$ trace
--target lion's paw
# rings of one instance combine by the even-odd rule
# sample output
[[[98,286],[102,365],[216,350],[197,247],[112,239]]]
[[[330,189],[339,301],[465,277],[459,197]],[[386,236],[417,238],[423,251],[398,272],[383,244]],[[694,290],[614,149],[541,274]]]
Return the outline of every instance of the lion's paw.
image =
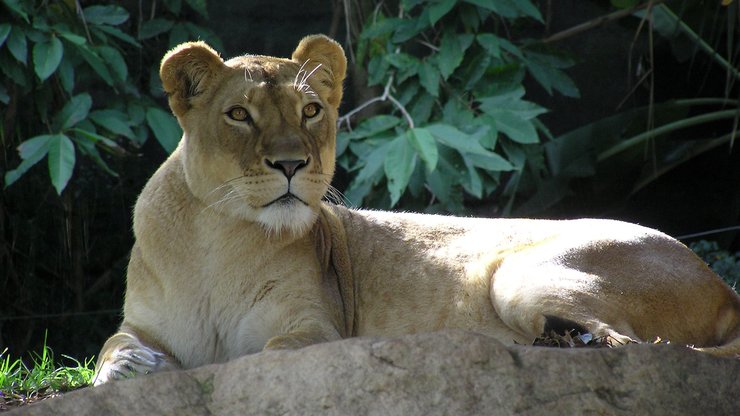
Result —
[[[140,345],[118,349],[112,352],[100,366],[94,379],[94,385],[99,385],[112,380],[119,380],[133,377],[167,369],[170,365],[168,358],[165,354]]]

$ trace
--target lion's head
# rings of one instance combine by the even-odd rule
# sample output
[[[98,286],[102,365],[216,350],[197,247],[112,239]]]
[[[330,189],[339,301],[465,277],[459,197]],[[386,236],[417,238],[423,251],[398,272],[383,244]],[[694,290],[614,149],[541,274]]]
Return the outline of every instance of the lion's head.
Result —
[[[203,42],[190,42],[177,46],[163,58],[160,74],[170,105],[184,132],[183,138],[176,152],[182,158],[187,183],[192,193],[209,207],[246,220],[258,222],[271,232],[278,233],[286,231],[302,235],[315,221],[321,200],[328,188],[335,169],[335,139],[337,114],[342,95],[342,85],[346,69],[346,58],[340,45],[325,36],[317,35],[304,38],[293,53],[291,59],[247,55],[223,61],[216,52]]]

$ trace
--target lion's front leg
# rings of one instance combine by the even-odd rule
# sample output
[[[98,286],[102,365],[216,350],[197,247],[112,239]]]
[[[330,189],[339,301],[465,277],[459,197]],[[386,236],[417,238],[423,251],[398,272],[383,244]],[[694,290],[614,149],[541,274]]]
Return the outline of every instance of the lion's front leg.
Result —
[[[264,347],[265,350],[278,349],[296,349],[319,343],[332,341],[342,339],[339,333],[329,322],[323,323],[316,322],[308,325],[302,325],[294,329],[288,331],[283,334],[275,336],[269,339]]]
[[[179,369],[180,365],[175,358],[158,348],[144,342],[134,329],[124,325],[119,331],[108,339],[102,348],[97,363],[93,382],[96,386],[112,380],[118,380],[155,372]]]

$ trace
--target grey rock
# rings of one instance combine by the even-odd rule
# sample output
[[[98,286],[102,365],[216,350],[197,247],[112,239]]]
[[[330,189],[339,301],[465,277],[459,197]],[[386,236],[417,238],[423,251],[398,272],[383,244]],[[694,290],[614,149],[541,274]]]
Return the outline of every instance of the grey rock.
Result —
[[[618,348],[590,348],[562,349],[522,346],[505,346],[483,335],[454,330],[414,335],[390,339],[359,338],[312,346],[295,351],[269,351],[243,357],[228,363],[211,365],[187,371],[161,373],[80,390],[13,410],[9,415],[259,415],[308,414],[335,415],[551,415],[556,414],[587,415],[740,415],[740,397],[737,393],[737,381],[740,377],[740,360],[715,357],[673,345],[630,345]]]

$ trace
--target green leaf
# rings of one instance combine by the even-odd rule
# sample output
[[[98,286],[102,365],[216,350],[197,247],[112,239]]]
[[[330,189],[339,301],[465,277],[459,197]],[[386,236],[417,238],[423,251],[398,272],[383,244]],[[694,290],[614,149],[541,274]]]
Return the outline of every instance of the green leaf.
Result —
[[[174,26],[174,21],[168,19],[158,18],[153,19],[149,20],[142,23],[141,28],[138,35],[138,40],[143,40],[151,38],[168,31]]]
[[[63,59],[60,63],[57,74],[58,74],[60,82],[67,94],[71,95],[74,88],[75,83],[75,72],[74,67],[70,60],[65,60]]]
[[[395,28],[391,41],[396,44],[405,42],[412,38],[429,26],[429,22],[428,18],[424,18],[424,13],[428,13],[428,9],[425,9],[422,13],[421,17],[417,19],[400,19]]]
[[[109,110],[102,110],[94,111],[89,114],[89,118],[98,125],[112,132],[126,137],[130,139],[135,139],[135,133],[130,129],[129,120],[127,114],[117,110],[107,109]]]
[[[414,128],[407,131],[408,138],[413,147],[424,162],[427,170],[429,172],[433,171],[436,167],[439,156],[436,141],[430,132],[424,128]]]
[[[420,66],[418,74],[420,82],[430,95],[434,97],[438,97],[439,93],[439,86],[440,74],[438,70],[432,65],[428,62],[424,61]]]
[[[482,168],[493,171],[504,171],[513,169],[511,164],[499,155],[484,148],[480,143],[478,138],[484,135],[488,130],[487,126],[471,135],[463,132],[453,126],[445,124],[439,123],[430,125],[426,127],[436,139],[440,143],[448,147],[456,150],[461,154],[468,158],[475,165]]]
[[[395,18],[380,18],[377,21],[367,25],[363,30],[359,38],[365,40],[379,38],[387,35],[394,31],[399,24],[401,23],[401,19]]]
[[[61,41],[55,36],[51,36],[47,42],[36,43],[33,49],[33,53],[34,69],[36,74],[39,78],[42,81],[46,80],[58,67],[63,57],[64,49]]]
[[[383,166],[391,144],[391,141],[387,141],[382,144],[371,151],[363,158],[364,164],[354,179],[356,183],[367,182],[371,181],[380,171]]]
[[[182,2],[181,0],[164,0],[163,2],[165,6],[171,12],[176,15],[179,15],[181,10]]]
[[[407,138],[407,134],[403,134],[393,139],[390,145],[388,153],[385,159],[384,168],[387,179],[387,188],[390,194],[391,202],[391,206],[395,206],[398,201],[405,190],[407,186],[416,164],[416,153]]]
[[[481,177],[474,165],[469,159],[469,157],[464,157],[464,161],[468,172],[468,182],[463,184],[464,187],[467,192],[479,199],[483,197],[483,186]]]
[[[531,1],[527,0],[507,0],[514,4],[521,12],[524,15],[533,18],[539,22],[544,23],[542,16],[539,10]]]
[[[206,4],[206,0],[186,0],[186,3],[194,10],[199,14],[205,18],[207,19],[208,17],[207,9]]]
[[[527,62],[527,68],[531,74],[550,95],[553,88],[565,96],[573,98],[580,98],[580,93],[578,88],[571,78],[566,75],[563,71],[555,68],[543,66],[532,62]]]
[[[464,88],[466,90],[472,90],[481,79],[486,72],[490,65],[492,57],[486,53],[477,53],[468,64],[464,65],[461,71],[460,78],[467,81]]]
[[[488,54],[496,58],[501,58],[500,41],[498,37],[492,34],[488,33],[483,33],[485,34],[480,34],[476,37],[476,41],[485,49]]]
[[[92,28],[95,30],[99,30],[106,33],[127,43],[133,46],[137,47],[141,47],[141,44],[135,39],[129,35],[117,28],[112,26],[102,25]]]
[[[22,160],[34,159],[34,155],[38,154],[40,152],[44,153],[43,150],[46,149],[48,150],[48,143],[54,135],[40,135],[32,138],[23,142],[19,145],[17,149]]]
[[[63,131],[72,127],[87,117],[92,105],[92,99],[90,95],[86,93],[82,93],[73,97],[66,103],[62,109],[56,116],[54,126],[59,131]]]
[[[429,21],[431,25],[434,25],[443,17],[454,7],[458,0],[441,0],[428,7],[429,13]]]
[[[466,162],[470,162],[470,164],[488,171],[510,171],[516,168],[507,160],[505,158],[494,152],[490,152],[486,154],[468,153],[464,155]]]
[[[147,124],[162,147],[169,153],[175,150],[182,136],[182,130],[174,117],[169,113],[155,107],[150,107],[146,113]]]
[[[111,74],[104,62],[97,53],[97,52],[86,45],[79,45],[77,48],[83,58],[98,75],[105,81],[108,86],[113,86],[114,82]]]
[[[22,64],[13,58],[8,54],[0,53],[0,71],[17,85],[24,87],[28,85],[29,81],[26,75],[26,71]]]
[[[76,45],[82,45],[88,42],[85,37],[77,35],[73,33],[55,26],[55,30],[59,35],[59,36]]]
[[[369,60],[368,67],[368,86],[371,86],[379,84],[383,82],[387,79],[389,66],[390,66],[389,62],[381,55],[376,55]]]
[[[49,141],[48,162],[49,172],[52,183],[58,194],[61,195],[72,175],[75,163],[75,151],[73,142],[64,134],[57,134]]]
[[[92,144],[102,143],[103,146],[113,149],[117,149],[122,150],[118,144],[114,141],[106,137],[82,128],[74,128],[70,129],[76,133],[77,133],[77,136],[81,136],[87,142],[94,143]]]
[[[21,164],[16,169],[6,172],[4,179],[6,188],[15,182],[33,166],[41,160],[49,152],[49,142],[55,136],[51,135],[40,135],[25,141],[19,145],[18,150],[22,160]]]
[[[527,0],[498,0],[494,1],[490,0],[464,0],[467,2],[476,5],[485,9],[491,10],[503,17],[512,18],[516,18],[522,16],[526,16],[531,17],[542,23],[543,21],[541,14],[531,1]]]
[[[509,0],[499,0],[495,1],[489,0],[465,0],[465,2],[470,3],[487,10],[490,10],[503,17],[510,18],[515,18],[519,16],[519,11],[515,5],[511,5]]]
[[[490,115],[494,118],[497,129],[516,142],[526,144],[539,143],[539,138],[532,122],[522,117],[516,113],[504,110],[502,110]]]
[[[398,125],[402,121],[398,117],[386,115],[378,115],[365,120],[358,125],[355,129],[350,132],[346,133],[347,138],[350,139],[367,138],[386,131]]]
[[[4,85],[0,84],[0,103],[7,105],[10,101],[10,97],[7,89]]]
[[[634,7],[638,2],[640,0],[610,0],[611,4],[615,7],[621,9],[626,9]]]
[[[96,134],[79,129],[75,129],[76,134],[72,138],[76,144],[79,151],[90,158],[104,171],[114,177],[118,177],[118,174],[110,168],[102,158],[95,145],[99,140],[90,138],[90,136],[98,136],[110,142],[110,140],[101,136],[96,135]]]
[[[519,86],[511,90],[494,96],[480,98],[480,109],[485,113],[494,116],[500,112],[509,112],[517,114],[521,118],[525,120],[529,120],[548,111],[539,105],[520,99],[524,94],[524,88]]]
[[[462,62],[465,52],[472,42],[474,36],[470,34],[463,34],[459,35],[448,31],[443,35],[440,46],[439,52],[434,57],[442,79],[446,80]]]
[[[8,23],[2,23],[4,24],[0,24],[0,48],[4,44],[10,33],[11,29],[11,25]]]
[[[181,43],[186,42],[189,38],[189,33],[187,27],[181,23],[177,23],[172,28],[169,33],[168,44],[170,48],[172,48]]]
[[[93,5],[83,9],[83,16],[88,24],[101,25],[109,25],[116,26],[128,20],[129,14],[127,10],[121,6],[111,5]]]
[[[26,7],[31,2],[25,2],[18,0],[3,0],[2,3],[13,12],[22,18],[26,23],[30,23],[26,9]]]
[[[95,49],[99,55],[116,76],[119,81],[124,82],[126,81],[128,74],[128,67],[121,53],[115,48],[108,46],[100,46]]]
[[[7,42],[7,46],[12,56],[18,61],[25,65],[27,62],[27,41],[26,36],[22,28],[18,26],[14,26],[11,31],[8,37]]]
[[[396,81],[398,85],[410,77],[416,75],[420,64],[419,58],[403,53],[395,53],[393,54],[385,55],[385,60],[398,69],[396,76]]]

